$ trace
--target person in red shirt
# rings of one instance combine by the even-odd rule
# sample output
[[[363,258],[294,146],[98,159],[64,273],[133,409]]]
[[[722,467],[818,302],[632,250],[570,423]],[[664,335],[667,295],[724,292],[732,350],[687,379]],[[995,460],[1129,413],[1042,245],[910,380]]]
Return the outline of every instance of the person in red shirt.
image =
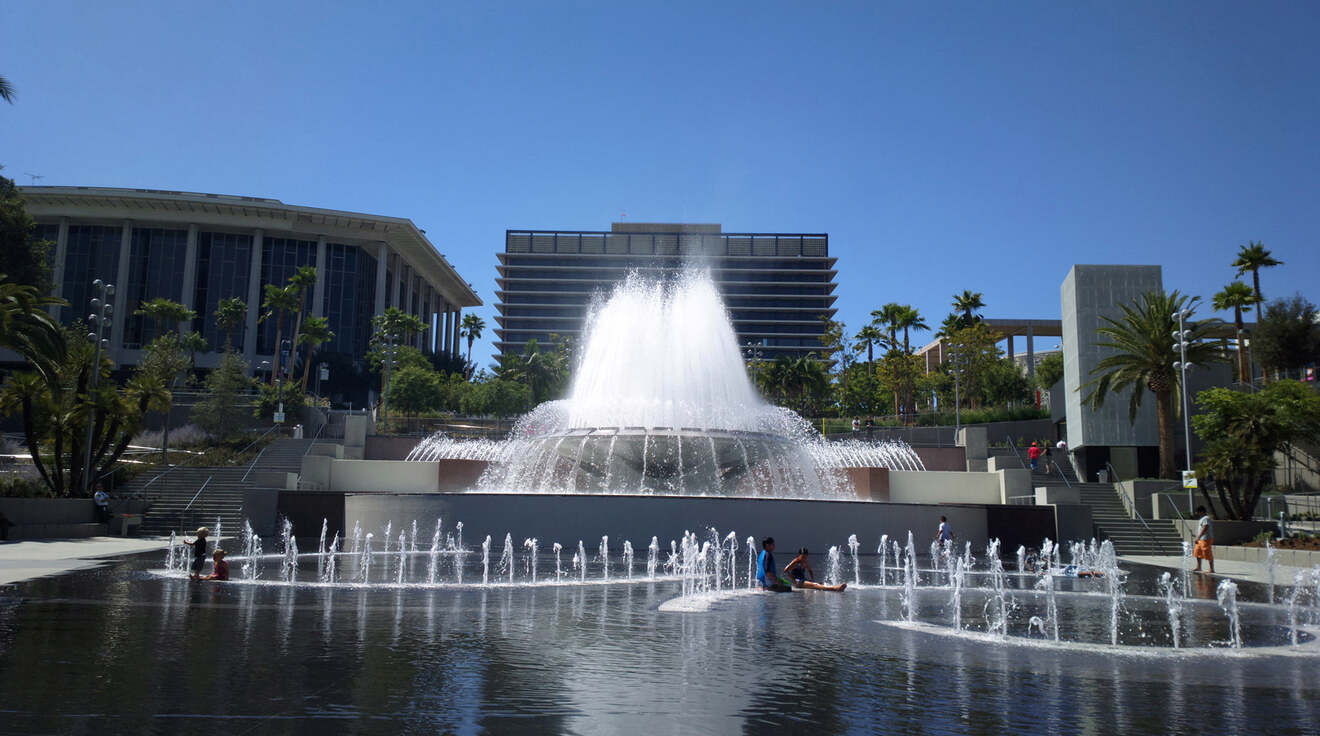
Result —
[[[1028,451],[1028,455],[1030,460],[1030,467],[1033,472],[1038,471],[1038,464],[1041,453],[1041,449],[1037,443],[1034,441]]]
[[[226,554],[224,550],[218,549],[213,552],[213,572],[209,575],[200,577],[201,580],[229,581],[229,565],[224,559]]]

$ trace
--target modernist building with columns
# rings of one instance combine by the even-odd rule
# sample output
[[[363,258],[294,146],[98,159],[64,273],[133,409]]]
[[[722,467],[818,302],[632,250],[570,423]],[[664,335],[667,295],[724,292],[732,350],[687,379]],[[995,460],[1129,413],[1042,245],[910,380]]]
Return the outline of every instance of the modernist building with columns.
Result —
[[[222,348],[226,337],[216,324],[214,313],[221,299],[239,297],[248,307],[246,326],[231,337],[253,367],[277,353],[274,324],[259,321],[264,284],[284,284],[300,266],[316,266],[317,278],[311,294],[310,313],[327,318],[336,338],[319,349],[359,358],[368,351],[372,317],[392,305],[419,317],[433,328],[413,341],[424,352],[446,352],[458,357],[461,309],[481,305],[479,297],[414,223],[409,219],[284,204],[276,199],[157,190],[64,186],[19,187],[28,212],[38,222],[38,236],[55,244],[52,253],[54,293],[71,304],[58,310],[64,324],[86,316],[95,278],[116,285],[109,355],[118,365],[135,364],[156,330],[149,319],[132,316],[140,303],[161,296],[181,303],[197,312],[191,329],[202,333],[214,349]],[[217,352],[196,356],[200,367],[212,367],[219,361]]]

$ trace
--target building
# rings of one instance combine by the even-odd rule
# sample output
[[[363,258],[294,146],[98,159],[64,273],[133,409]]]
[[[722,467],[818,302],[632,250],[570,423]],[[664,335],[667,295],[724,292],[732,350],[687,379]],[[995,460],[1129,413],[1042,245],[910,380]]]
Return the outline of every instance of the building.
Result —
[[[609,231],[506,230],[505,251],[498,254],[497,353],[521,353],[531,339],[545,345],[555,335],[578,337],[594,294],[606,292],[633,271],[662,278],[671,277],[692,264],[708,267],[726,304],[740,343],[765,360],[821,352],[822,319],[834,316],[835,259],[829,255],[827,234],[723,233],[720,225],[614,223]]]
[[[336,338],[319,349],[321,353],[340,353],[355,359],[367,353],[372,318],[392,305],[424,319],[433,329],[415,338],[415,346],[428,352],[459,354],[458,327],[462,308],[481,305],[479,297],[413,222],[407,219],[291,205],[274,199],[171,191],[65,186],[19,187],[28,212],[38,222],[38,236],[56,244],[52,253],[54,292],[71,304],[57,310],[64,324],[86,316],[95,278],[116,285],[109,355],[118,365],[135,364],[156,331],[150,320],[132,315],[140,302],[160,297],[177,301],[197,312],[190,329],[201,332],[213,348],[223,348],[225,339],[213,316],[220,299],[237,297],[247,302],[247,325],[231,337],[251,365],[256,366],[276,353],[274,324],[259,320],[264,284],[284,284],[299,266],[316,266],[317,278],[310,299],[310,314],[326,317]],[[216,365],[217,353],[196,356],[201,368]]]

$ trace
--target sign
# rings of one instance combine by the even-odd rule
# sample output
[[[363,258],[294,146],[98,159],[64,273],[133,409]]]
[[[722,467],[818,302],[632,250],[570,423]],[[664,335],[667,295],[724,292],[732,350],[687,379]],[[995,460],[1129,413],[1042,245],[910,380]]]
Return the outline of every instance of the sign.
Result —
[[[279,423],[283,423],[285,420],[285,413],[282,411],[274,412],[274,422],[278,424]]]
[[[323,366],[318,369],[318,380],[329,380],[329,371],[328,367]]]
[[[1197,480],[1195,471],[1191,470],[1182,471],[1182,488],[1190,490],[1198,488]]]

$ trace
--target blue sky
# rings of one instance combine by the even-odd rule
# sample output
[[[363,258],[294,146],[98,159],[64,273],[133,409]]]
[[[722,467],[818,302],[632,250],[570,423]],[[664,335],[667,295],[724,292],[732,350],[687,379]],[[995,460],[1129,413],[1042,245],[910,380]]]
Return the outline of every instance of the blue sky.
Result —
[[[1267,297],[1301,292],[1319,300],[1320,245],[1320,4],[1304,2],[920,2],[723,4],[559,3],[282,3],[70,3],[7,2],[0,10],[0,72],[18,88],[17,105],[0,105],[0,164],[22,184],[31,171],[50,184],[162,188],[274,197],[289,203],[409,217],[425,230],[487,303],[479,311],[494,328],[495,256],[506,228],[606,229],[615,220],[720,222],[729,231],[828,232],[839,263],[839,315],[854,331],[885,301],[912,303],[937,325],[956,290],[982,291],[991,317],[1058,317],[1060,285],[1071,263],[1155,263],[1164,265],[1165,286],[1208,297],[1228,282],[1237,246],[1261,239],[1287,265],[1262,274]],[[489,357],[490,332],[473,354]]]

